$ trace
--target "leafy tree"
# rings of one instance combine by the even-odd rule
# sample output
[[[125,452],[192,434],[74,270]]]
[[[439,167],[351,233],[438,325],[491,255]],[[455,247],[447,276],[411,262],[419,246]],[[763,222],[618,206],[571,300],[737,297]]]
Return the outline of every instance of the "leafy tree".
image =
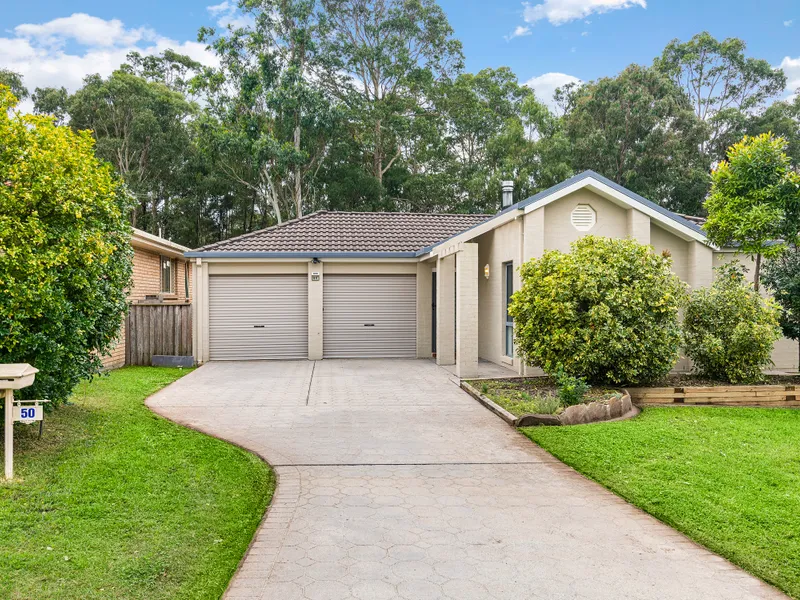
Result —
[[[17,101],[4,86],[0,88],[0,261],[0,363],[29,362],[40,370],[34,385],[22,392],[29,397],[48,398],[56,403],[67,398],[78,381],[91,377],[101,366],[101,355],[110,350],[115,342],[126,308],[126,289],[130,284],[131,267],[130,228],[126,221],[127,195],[108,164],[96,159],[90,132],[75,132],[55,125],[50,117],[7,114]]]
[[[461,44],[453,36],[453,31],[443,10],[432,0],[322,0],[326,18],[331,25],[331,33],[324,41],[324,53],[335,60],[335,68],[320,79],[328,90],[343,106],[365,156],[365,168],[382,186],[384,176],[403,155],[404,147],[418,130],[415,121],[433,118],[427,98],[434,83],[453,76],[462,68]]]
[[[21,101],[29,97],[29,90],[24,86],[22,74],[6,69],[0,68],[0,85],[8,87],[13,95]]]
[[[763,276],[764,284],[772,293],[775,299],[783,309],[780,320],[783,336],[800,342],[800,247],[792,244],[785,252],[765,262]]]
[[[282,211],[299,216],[304,212],[304,194],[325,157],[336,115],[326,97],[312,79],[325,77],[331,67],[326,55],[319,52],[318,44],[326,35],[326,23],[314,12],[315,3],[307,0],[241,0],[238,7],[253,17],[253,25],[229,30],[223,36],[208,27],[200,30],[200,39],[209,43],[222,62],[219,69],[208,70],[201,83],[208,105],[201,132],[205,148],[229,178],[252,194],[254,210],[260,210],[263,224],[269,206],[275,221],[282,222]]]
[[[748,120],[746,127],[747,135],[754,136],[766,133],[771,133],[777,137],[782,137],[787,142],[786,152],[791,162],[795,167],[800,166],[800,94],[796,94],[792,101],[779,101],[772,104],[761,114]],[[734,141],[740,140],[741,136]]]
[[[629,239],[612,239],[586,235],[572,244],[570,254],[547,250],[541,258],[529,261],[521,267],[522,288],[513,295],[509,312],[514,318],[516,347],[526,363],[539,366],[551,374],[560,372],[601,384],[647,383],[667,374],[677,361],[680,338],[678,312],[685,294],[685,286],[671,270],[671,257],[653,253],[652,249]]]
[[[65,121],[67,116],[69,95],[65,87],[57,88],[50,87],[44,88],[37,87],[34,92],[32,99],[34,103],[34,114],[49,115],[53,117],[57,125],[62,125]]]
[[[68,100],[70,124],[75,130],[90,129],[96,141],[96,154],[112,163],[136,198],[138,206],[133,213],[133,224],[157,234],[159,230],[159,212],[175,193],[174,184],[179,180],[177,175],[183,164],[183,157],[190,144],[185,121],[196,109],[179,93],[171,90],[161,83],[150,82],[129,72],[118,70],[106,79],[94,74],[86,78],[84,86]]]
[[[779,322],[780,308],[772,299],[763,297],[745,280],[743,268],[736,263],[717,268],[717,277],[710,288],[701,287],[692,291],[684,313],[684,348],[688,357],[692,359],[695,368],[704,376],[733,383],[750,383],[759,381],[762,377],[762,369],[772,364],[771,355],[774,344],[781,336]]]
[[[735,246],[739,252],[755,258],[754,287],[759,290],[761,256],[772,257],[779,255],[787,244],[797,244],[800,239],[800,174],[791,169],[790,161],[785,152],[786,141],[768,134],[763,134],[752,138],[746,137],[728,150],[728,160],[721,163],[713,172],[711,192],[704,205],[709,215],[704,227],[710,241],[719,246]]]
[[[698,117],[709,125],[709,135],[701,144],[703,151],[710,154],[715,160],[723,158],[727,146],[719,143],[727,130],[738,121],[741,115],[750,113],[784,90],[787,79],[781,70],[775,69],[765,60],[745,57],[746,43],[739,38],[728,38],[720,42],[707,32],[701,32],[686,43],[676,39],[668,44],[661,56],[654,61],[655,68],[670,77],[688,95],[692,107]]]
[[[697,214],[708,187],[709,161],[699,150],[705,136],[705,126],[693,113],[686,97],[676,85],[655,70],[632,65],[615,78],[605,78],[571,89],[569,100],[570,111],[565,115],[565,132],[571,144],[572,164],[575,171],[591,169],[663,206],[679,212]]]

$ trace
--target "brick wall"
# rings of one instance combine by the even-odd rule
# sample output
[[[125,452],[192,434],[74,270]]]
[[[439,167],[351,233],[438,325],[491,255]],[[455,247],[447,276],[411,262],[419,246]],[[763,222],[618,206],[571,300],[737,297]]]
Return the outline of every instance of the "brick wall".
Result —
[[[129,294],[129,303],[144,300],[146,296],[158,295],[161,291],[161,269],[160,254],[135,247],[133,261],[133,284]],[[172,258],[172,291],[177,297],[179,301],[184,301],[187,297],[186,293],[185,276],[187,265],[187,260]],[[123,325],[120,335],[120,340],[109,355],[103,359],[103,367],[108,371],[125,365],[125,329]],[[191,298],[192,282],[191,268],[188,264],[189,290],[188,298]]]

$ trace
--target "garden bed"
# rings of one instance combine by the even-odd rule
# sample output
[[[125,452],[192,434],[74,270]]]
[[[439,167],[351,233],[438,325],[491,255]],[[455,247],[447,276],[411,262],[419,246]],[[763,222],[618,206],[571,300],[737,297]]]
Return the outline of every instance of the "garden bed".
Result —
[[[572,425],[633,417],[639,412],[632,405],[630,396],[624,391],[607,388],[591,388],[585,395],[582,401],[574,405],[566,406],[558,396],[558,389],[554,381],[548,377],[535,377],[531,378],[519,378],[467,381],[462,382],[463,389],[511,425],[522,427],[536,425]]]
[[[676,404],[769,407],[800,407],[800,376],[767,376],[763,383],[752,385],[733,385],[686,375],[675,375],[665,379],[660,386],[628,388],[633,402],[638,405],[671,405]]]

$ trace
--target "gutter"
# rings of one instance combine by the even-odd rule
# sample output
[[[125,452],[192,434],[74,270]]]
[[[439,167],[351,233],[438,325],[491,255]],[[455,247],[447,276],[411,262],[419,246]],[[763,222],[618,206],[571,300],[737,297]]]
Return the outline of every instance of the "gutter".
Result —
[[[329,258],[375,258],[398,259],[417,258],[422,251],[398,252],[324,252],[304,251],[300,252],[232,251],[189,251],[184,253],[185,258],[251,258],[255,259],[274,258],[322,259]]]

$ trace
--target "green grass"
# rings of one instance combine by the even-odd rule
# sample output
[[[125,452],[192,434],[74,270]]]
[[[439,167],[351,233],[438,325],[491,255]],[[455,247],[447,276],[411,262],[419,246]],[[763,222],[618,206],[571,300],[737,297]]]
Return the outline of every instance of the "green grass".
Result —
[[[128,367],[80,386],[69,404],[46,416],[43,440],[37,440],[38,427],[18,424],[15,429],[15,481],[0,486],[0,597],[20,599],[159,598],[217,598],[221,595],[254,533],[276,485],[270,468],[256,457],[236,447],[182,427],[154,415],[143,405],[144,398],[188,372],[177,369]]]
[[[522,430],[528,437],[569,465],[702,544],[795,597],[800,599],[800,410],[741,408],[685,408],[646,408],[638,418],[629,421],[556,428],[528,428]]]

